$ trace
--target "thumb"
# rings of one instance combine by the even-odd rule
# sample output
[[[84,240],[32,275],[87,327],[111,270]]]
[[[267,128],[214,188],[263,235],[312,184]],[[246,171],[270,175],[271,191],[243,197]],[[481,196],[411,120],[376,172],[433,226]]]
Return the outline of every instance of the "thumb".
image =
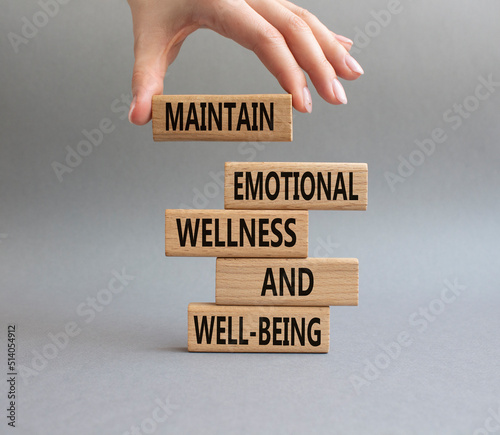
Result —
[[[168,65],[167,55],[168,47],[168,43],[166,36],[161,36],[156,33],[142,34],[136,36],[134,46],[135,61],[133,70],[132,81],[132,87],[133,99],[130,107],[129,116],[129,121],[134,124],[143,125],[151,120],[151,112],[152,96],[162,94],[163,90],[163,82]]]

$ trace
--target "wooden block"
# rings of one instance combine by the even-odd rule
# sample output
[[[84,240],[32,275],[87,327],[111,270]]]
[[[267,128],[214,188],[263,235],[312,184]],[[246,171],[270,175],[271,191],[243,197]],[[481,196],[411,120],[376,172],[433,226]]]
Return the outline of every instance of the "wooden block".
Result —
[[[323,306],[346,305],[354,306],[358,304],[358,259],[328,258],[285,259],[229,258],[217,258],[216,269],[216,303],[224,305]]]
[[[161,95],[153,96],[152,105],[152,115],[153,137],[155,141],[292,141],[292,98],[290,94],[260,94],[256,95]]]
[[[260,352],[327,353],[329,349],[330,312],[328,307],[273,307],[251,306],[224,306],[207,303],[190,303],[188,309],[188,350],[196,352]]]
[[[165,251],[167,256],[203,256],[226,257],[307,257],[308,251],[308,211],[278,211],[200,210],[188,210],[174,209],[165,211]]]
[[[362,163],[270,163],[226,162],[225,167],[225,209],[295,209],[318,210],[366,210],[367,206],[368,176],[368,169],[366,164]]]

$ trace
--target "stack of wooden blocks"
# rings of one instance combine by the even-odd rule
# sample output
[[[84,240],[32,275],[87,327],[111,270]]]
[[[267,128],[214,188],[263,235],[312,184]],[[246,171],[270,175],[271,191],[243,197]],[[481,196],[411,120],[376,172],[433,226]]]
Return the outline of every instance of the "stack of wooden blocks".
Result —
[[[188,350],[206,352],[304,352],[325,353],[329,351],[330,306],[358,304],[358,260],[350,258],[308,258],[308,210],[367,210],[367,165],[358,163],[261,163],[233,162],[225,164],[225,210],[166,210],[165,251],[167,256],[216,256],[216,290],[215,303],[191,303],[188,308]],[[172,97],[161,96],[153,113],[153,127],[157,140],[194,140],[199,130],[206,136],[206,130],[201,130],[201,122],[209,111],[197,115],[189,102],[181,109],[171,107]],[[267,117],[260,115],[260,121],[273,131],[283,125],[291,131],[291,106],[283,112],[276,110],[275,104],[268,106]],[[248,118],[248,132],[258,134],[245,139],[259,140],[259,126],[251,130],[261,103],[255,97],[239,96],[254,108],[253,119]],[[245,118],[240,109],[222,125],[227,130],[241,132],[240,120]],[[202,96],[198,96],[198,107],[209,107]],[[171,132],[174,122],[184,130]],[[191,133],[188,120],[197,118]],[[289,111],[290,117],[275,115]],[[186,95],[175,101],[188,101]],[[230,140],[225,136],[213,140]]]

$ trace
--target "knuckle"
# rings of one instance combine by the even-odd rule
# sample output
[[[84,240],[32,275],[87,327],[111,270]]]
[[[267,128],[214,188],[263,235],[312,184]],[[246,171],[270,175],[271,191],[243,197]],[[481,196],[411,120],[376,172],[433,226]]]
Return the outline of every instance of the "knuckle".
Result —
[[[314,15],[306,9],[302,8],[298,8],[297,12],[296,10],[296,15],[303,20],[306,21],[306,22],[314,17]]]
[[[260,29],[259,34],[251,48],[258,56],[270,49],[282,46],[286,44],[283,35],[275,28],[271,24]]]
[[[269,26],[265,26],[262,30],[262,38],[269,43],[278,45],[284,42],[284,38],[280,32],[274,27],[270,25]]]
[[[290,15],[288,25],[290,29],[294,32],[302,33],[303,32],[308,32],[311,30],[305,20],[297,15],[293,14]]]
[[[142,83],[147,80],[150,76],[149,72],[143,69],[134,69],[133,73],[132,74],[132,82],[137,84]]]
[[[144,68],[138,68],[133,70],[132,77],[132,82],[134,85],[139,86],[146,88],[153,88],[157,86],[157,84],[161,78],[149,70]]]
[[[319,63],[319,66],[322,68],[326,69],[333,70],[332,64],[330,62],[326,57],[322,57],[322,58]]]

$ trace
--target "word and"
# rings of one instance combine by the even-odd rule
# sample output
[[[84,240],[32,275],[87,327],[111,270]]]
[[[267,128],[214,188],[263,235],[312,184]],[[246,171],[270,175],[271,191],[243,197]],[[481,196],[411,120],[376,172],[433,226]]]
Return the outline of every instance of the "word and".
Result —
[[[295,268],[291,268],[290,276],[288,276],[285,268],[279,268],[279,284],[277,287],[272,268],[267,268],[262,289],[261,296],[266,296],[266,294],[269,290],[273,296],[278,296],[278,288],[279,290],[279,296],[283,296],[285,286],[291,296],[295,296],[296,292],[295,277]],[[298,268],[298,279],[297,296],[307,296],[312,292],[314,284],[314,279],[313,272],[307,268]],[[304,288],[304,281],[305,283],[304,275],[307,275],[308,284],[307,288]]]

